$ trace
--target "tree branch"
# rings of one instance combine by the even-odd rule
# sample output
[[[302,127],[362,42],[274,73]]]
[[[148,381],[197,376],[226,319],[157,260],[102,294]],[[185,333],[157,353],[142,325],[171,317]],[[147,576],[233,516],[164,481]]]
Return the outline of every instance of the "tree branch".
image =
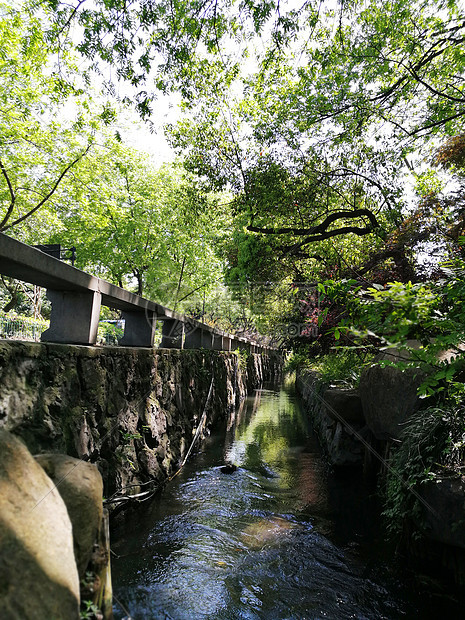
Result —
[[[0,170],[5,179],[7,183],[11,199],[10,204],[4,217],[0,224],[0,231],[2,231],[5,225],[8,221],[13,211],[15,205],[16,197],[11,181],[4,165],[0,159]]]
[[[91,144],[89,144],[83,153],[82,153],[66,167],[61,173],[51,189],[41,201],[24,215],[20,217],[7,226],[2,229],[0,225],[0,230],[4,231],[20,223],[32,215],[46,203],[53,195],[57,189],[62,180],[70,169],[87,154],[91,147]]]
[[[297,243],[290,246],[286,246],[282,249],[284,254],[292,254],[296,251],[300,250],[303,246],[313,242],[322,241],[337,236],[351,233],[361,236],[373,233],[373,227],[369,226],[363,228],[346,226],[348,227],[343,227],[329,231],[323,232],[319,234],[309,236]]]
[[[352,219],[365,217],[369,219],[371,226],[362,229],[355,227],[348,232],[364,231],[369,228],[368,232],[372,232],[373,229],[379,226],[378,222],[374,214],[369,209],[358,209],[351,211],[340,211],[332,213],[326,217],[324,221],[316,226],[308,228],[283,227],[277,228],[269,228],[251,225],[247,226],[247,230],[263,234],[275,235],[286,234],[293,234],[298,236],[311,235],[315,235],[319,238],[312,239],[310,241],[320,240],[335,236],[333,233],[340,234],[345,234],[347,228],[336,229],[336,231],[327,231],[327,228],[334,222],[340,219]],[[309,241],[305,241],[301,243],[306,245]]]

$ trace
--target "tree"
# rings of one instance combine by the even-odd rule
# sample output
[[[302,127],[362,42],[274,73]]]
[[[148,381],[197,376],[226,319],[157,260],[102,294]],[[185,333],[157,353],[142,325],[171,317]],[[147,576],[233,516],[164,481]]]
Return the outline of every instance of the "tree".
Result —
[[[206,196],[197,180],[178,167],[166,166],[156,170],[148,156],[124,145],[108,136],[105,144],[95,147],[91,156],[79,165],[73,187],[69,186],[66,206],[58,212],[62,223],[57,231],[49,237],[49,241],[75,245],[77,249],[77,266],[97,274],[119,285],[178,309],[210,293],[221,278],[222,264],[216,253],[214,237],[228,223],[214,196]],[[216,224],[218,229],[212,228],[212,211],[217,213]]]
[[[158,69],[172,80],[156,85],[163,89],[175,84],[189,92],[188,81],[192,78],[196,60],[212,53],[227,55],[227,43],[231,43],[231,35],[242,41],[267,36],[262,67],[276,79],[276,57],[289,62],[289,55],[304,55],[305,62],[299,62],[300,83],[321,94],[317,108],[308,108],[311,122],[340,116],[350,110],[356,124],[361,116],[381,114],[409,134],[422,133],[463,116],[463,97],[460,78],[463,62],[464,25],[458,2],[441,0],[365,2],[358,0],[326,6],[306,1],[298,10],[277,0],[244,1],[237,4],[218,0],[137,2],[127,4],[118,0],[74,0],[69,3],[52,0],[42,0],[41,5],[52,7],[54,18],[53,36],[66,40],[76,23],[80,28],[83,36],[77,48],[91,60],[118,66],[118,77],[126,79],[136,87],[146,85],[149,72]],[[410,109],[397,121],[398,105],[409,101],[423,111],[417,116]],[[148,113],[149,92],[138,91],[140,111]],[[328,100],[328,90],[333,96]]]
[[[405,217],[402,195],[405,174],[411,170],[419,149],[436,136],[458,129],[464,118],[463,76],[465,57],[462,46],[465,27],[457,2],[440,0],[346,2],[325,6],[306,3],[297,10],[280,2],[168,2],[124,4],[116,0],[98,0],[92,4],[77,0],[70,4],[53,2],[55,20],[53,32],[66,42],[76,22],[84,33],[78,49],[95,63],[97,58],[118,68],[118,79],[127,79],[138,92],[135,97],[142,116],[149,116],[153,90],[181,90],[188,119],[171,131],[173,144],[185,154],[188,168],[207,177],[215,189],[229,187],[235,192],[237,211],[247,216],[248,232],[280,239],[282,257],[294,255],[296,260],[320,255],[318,243],[340,237],[365,237],[372,255]],[[247,55],[252,61],[239,66]]]
[[[65,49],[72,38],[76,38],[74,27],[78,27],[81,38],[76,48],[90,61],[89,69],[103,74],[109,65],[117,68],[117,80],[124,80],[133,87],[133,99],[143,118],[149,118],[153,111],[152,106],[156,91],[179,90],[189,98],[191,80],[195,77],[196,61],[200,59],[207,67],[211,60],[211,54],[220,54],[223,59],[227,54],[221,42],[240,38],[244,40],[256,33],[269,22],[273,24],[273,29],[282,33],[297,27],[296,12],[292,10],[283,15],[279,0],[245,0],[235,5],[228,0],[158,0],[154,2],[139,1],[128,3],[118,0],[73,0],[67,3],[56,0],[39,0],[39,5],[49,7],[54,16],[50,37],[58,40]],[[110,76],[106,84],[114,94],[114,84]],[[155,77],[155,89],[149,78]]]
[[[114,136],[103,126],[114,118],[109,106],[102,106],[104,111],[96,114],[91,88],[85,92],[73,68],[71,51],[60,49],[59,67],[53,54],[56,49],[46,36],[47,17],[35,18],[25,10],[21,11],[2,6],[0,21],[0,65],[3,90],[0,94],[0,230],[29,243],[57,243],[78,248],[77,266],[179,309],[190,306],[197,312],[221,277],[221,262],[217,256],[215,244],[220,245],[226,216],[215,197],[207,197],[197,179],[179,169],[167,168],[157,171],[146,156],[124,146],[118,133]],[[6,282],[10,299],[7,309],[19,301],[16,284]],[[217,238],[213,243],[212,213],[217,210]]]
[[[102,115],[93,111],[90,100],[81,89],[64,82],[56,71],[51,56],[51,50],[46,47],[43,22],[25,12],[12,9],[3,4],[0,8],[0,232],[14,232],[32,217],[57,198],[70,173],[91,150],[95,131],[102,122]],[[61,59],[70,65],[69,59]]]
[[[406,228],[402,220],[410,218],[403,195],[407,175],[418,177],[416,170],[428,149],[428,141],[436,141],[464,125],[463,84],[465,56],[462,45],[465,26],[456,3],[436,1],[408,3],[401,0],[388,3],[343,3],[337,8],[322,9],[317,18],[312,11],[298,13],[302,36],[280,44],[276,33],[258,63],[258,70],[242,77],[243,92],[235,81],[233,94],[221,92],[218,65],[207,67],[199,63],[197,87],[192,86],[187,118],[170,130],[173,145],[184,154],[188,168],[211,179],[213,185],[228,184],[235,190],[237,210],[248,217],[245,224],[251,233],[270,236],[283,257],[293,253],[297,262],[307,255],[311,266],[320,254],[321,241],[349,236],[350,244],[363,235],[370,254],[362,253],[363,268],[394,258],[396,268],[408,272],[409,257],[391,235]]]

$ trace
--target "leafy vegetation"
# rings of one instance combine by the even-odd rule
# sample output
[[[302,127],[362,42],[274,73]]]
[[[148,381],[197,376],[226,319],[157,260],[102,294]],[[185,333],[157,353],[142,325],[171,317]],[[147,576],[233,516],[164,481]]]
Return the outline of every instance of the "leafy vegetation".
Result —
[[[317,370],[321,378],[322,382],[328,385],[336,385],[354,388],[358,386],[361,372],[364,366],[372,360],[373,356],[367,351],[343,349],[315,358],[312,364],[312,369]]]
[[[356,386],[362,366],[380,349],[400,348],[410,355],[397,366],[423,366],[429,373],[419,391],[430,407],[414,418],[393,458],[386,488],[386,513],[394,530],[419,507],[410,491],[435,476],[463,473],[465,351],[465,21],[459,0],[412,0],[286,3],[279,0],[123,2],[116,0],[26,0],[16,3],[0,2],[0,231],[27,243],[57,243],[78,249],[76,266],[227,331],[248,335],[266,334],[269,340],[293,351],[288,370],[311,363],[327,382]],[[149,155],[129,146],[122,130],[125,105],[133,105],[152,129],[160,94],[177,94],[181,101],[179,120],[164,128],[178,159],[157,169]],[[47,318],[50,307],[38,290],[3,277],[0,296],[3,311]],[[116,339],[119,329],[109,322],[99,333]],[[247,354],[237,351],[240,365],[247,364]],[[88,606],[84,618],[97,612]]]
[[[239,368],[244,371],[247,369],[248,360],[249,358],[249,354],[247,350],[238,348],[238,349],[234,350],[234,354],[237,356]]]
[[[80,615],[80,620],[98,620],[104,617],[97,605],[92,602],[91,600],[87,600],[82,602],[81,606]]]
[[[412,520],[422,523],[421,485],[428,481],[451,476],[462,476],[465,465],[465,414],[462,405],[445,409],[432,407],[418,413],[411,418],[403,433],[401,443],[394,451],[389,464],[384,492],[385,500],[384,514],[391,533],[398,535],[403,533],[406,523],[412,524]]]
[[[414,297],[426,275],[417,257],[421,244],[445,245],[459,241],[462,212],[461,191],[454,197],[440,194],[444,184],[437,167],[460,178],[464,106],[461,82],[465,63],[463,49],[464,25],[457,2],[432,1],[356,2],[317,6],[307,2],[300,8],[267,0],[256,3],[167,2],[122,4],[116,0],[58,2],[43,0],[16,8],[2,5],[0,36],[3,94],[1,105],[1,228],[27,242],[57,242],[78,247],[78,266],[231,330],[238,322],[247,333],[258,327],[286,345],[313,341],[318,327],[323,351],[332,344],[325,334],[349,316],[329,299],[324,307],[296,312],[291,295],[307,302],[301,283],[354,279],[365,291],[371,285],[411,281],[412,317],[418,309]],[[150,119],[157,92],[176,92],[182,96],[182,119],[167,128],[169,138],[181,157],[185,172],[178,165],[156,170],[148,157],[123,143],[116,113],[123,101],[133,101],[143,118]],[[266,309],[245,309],[252,284],[264,295]],[[417,205],[407,204],[406,183],[417,189]],[[431,167],[429,147],[442,141]],[[276,292],[264,291],[263,283],[272,283]],[[292,323],[290,338],[281,326]]]

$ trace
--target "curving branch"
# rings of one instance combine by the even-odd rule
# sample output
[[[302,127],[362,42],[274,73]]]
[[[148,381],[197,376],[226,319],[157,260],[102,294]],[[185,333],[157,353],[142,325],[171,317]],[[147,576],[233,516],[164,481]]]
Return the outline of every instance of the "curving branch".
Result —
[[[285,246],[283,249],[283,254],[294,254],[302,249],[302,247],[310,243],[321,241],[337,236],[344,235],[351,233],[361,236],[373,233],[373,228],[370,226],[363,227],[347,226],[309,236],[299,242],[289,246]]]
[[[31,216],[47,202],[51,198],[70,169],[78,163],[88,152],[93,144],[89,144],[86,149],[82,153],[66,166],[60,174],[50,190],[35,206],[26,213],[9,224],[7,223],[14,206],[10,205],[9,211],[0,225],[0,231],[3,232],[22,222],[26,219]]]
[[[16,195],[10,179],[6,169],[2,161],[0,159],[0,170],[6,181],[9,190],[10,196],[10,203],[8,207],[7,211],[3,219],[0,223],[0,232],[3,228],[8,221],[14,209],[15,204],[16,200]]]
[[[323,240],[334,236],[351,232],[360,235],[371,233],[375,229],[380,226],[374,214],[369,209],[357,209],[349,211],[338,211],[330,214],[319,224],[315,226],[307,228],[299,227],[288,227],[270,228],[251,225],[247,226],[247,230],[263,234],[275,235],[288,234],[293,234],[297,236],[307,236],[305,240],[289,247],[291,248],[300,247],[310,242]],[[335,222],[342,219],[356,219],[365,217],[369,220],[369,224],[363,228],[357,227],[344,227],[327,231],[329,226]]]

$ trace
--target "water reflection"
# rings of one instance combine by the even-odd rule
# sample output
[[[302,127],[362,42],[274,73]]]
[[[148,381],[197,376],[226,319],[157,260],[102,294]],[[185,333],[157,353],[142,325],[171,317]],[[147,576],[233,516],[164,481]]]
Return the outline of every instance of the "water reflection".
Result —
[[[237,619],[384,618],[427,617],[413,597],[407,594],[377,560],[373,561],[373,541],[369,528],[373,521],[368,499],[354,484],[353,478],[337,479],[329,476],[307,422],[295,400],[285,392],[262,391],[244,403],[227,425],[226,438],[213,437],[183,472],[144,513],[140,513],[130,530],[112,546],[121,558],[113,563],[115,594],[135,619]],[[224,461],[238,464],[238,470],[229,475],[222,474],[220,468]],[[364,540],[371,548],[370,558],[362,553]],[[117,605],[115,612],[118,619],[125,614]]]

